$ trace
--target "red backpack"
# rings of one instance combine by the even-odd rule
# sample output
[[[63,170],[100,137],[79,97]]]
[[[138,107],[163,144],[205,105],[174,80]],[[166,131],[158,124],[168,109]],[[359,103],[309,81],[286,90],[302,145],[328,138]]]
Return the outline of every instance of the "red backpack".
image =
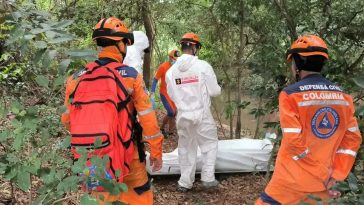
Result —
[[[112,62],[105,65],[101,65],[95,62],[91,62],[85,66],[85,71],[80,76],[78,84],[69,99],[72,99],[70,113],[70,123],[71,143],[72,151],[76,160],[80,157],[75,148],[78,147],[84,147],[88,149],[88,159],[95,155],[101,157],[108,155],[110,161],[106,169],[108,175],[122,183],[124,177],[129,173],[129,165],[133,159],[134,145],[132,138],[132,129],[133,123],[132,118],[127,109],[127,105],[131,98],[125,88],[122,76],[118,73],[116,69],[124,66],[123,64]],[[98,138],[101,139],[101,144],[96,148],[94,144]],[[116,170],[120,170],[120,177],[115,177]],[[87,165],[91,166],[89,160]]]

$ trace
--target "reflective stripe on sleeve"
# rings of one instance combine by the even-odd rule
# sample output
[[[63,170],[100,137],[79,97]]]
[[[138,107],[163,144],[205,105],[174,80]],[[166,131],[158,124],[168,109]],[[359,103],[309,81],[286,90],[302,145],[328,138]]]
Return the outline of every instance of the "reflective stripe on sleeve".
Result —
[[[303,106],[321,105],[340,105],[349,106],[349,103],[347,101],[341,100],[314,100],[310,101],[303,101],[298,103],[298,106],[302,107]]]
[[[128,94],[132,94],[134,91],[133,89],[129,88],[127,88],[127,90]]]
[[[142,116],[148,114],[154,111],[154,109],[152,108],[150,108],[143,111],[137,113],[139,114],[137,115]]]
[[[306,150],[302,153],[298,155],[292,157],[293,160],[298,160],[303,158],[307,156],[306,155],[309,153],[309,149],[307,147]]]
[[[358,127],[352,127],[347,129],[349,130],[347,131],[354,132],[355,132],[359,130]]]
[[[162,135],[159,131],[157,134],[150,136],[144,136],[143,139],[146,140],[154,139],[155,138],[163,136]]]
[[[301,128],[282,128],[282,132],[285,133],[301,133]]]
[[[349,149],[340,149],[335,153],[340,154],[345,154],[350,155],[354,157],[356,157],[357,153],[357,152],[354,151]]]

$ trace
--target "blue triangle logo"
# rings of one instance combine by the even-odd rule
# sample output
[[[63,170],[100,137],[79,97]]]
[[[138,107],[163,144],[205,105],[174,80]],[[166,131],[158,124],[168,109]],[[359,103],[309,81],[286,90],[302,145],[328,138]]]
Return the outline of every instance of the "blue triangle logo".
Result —
[[[319,124],[318,128],[323,129],[332,129],[332,126],[329,120],[328,119],[327,113],[326,112],[323,118]]]

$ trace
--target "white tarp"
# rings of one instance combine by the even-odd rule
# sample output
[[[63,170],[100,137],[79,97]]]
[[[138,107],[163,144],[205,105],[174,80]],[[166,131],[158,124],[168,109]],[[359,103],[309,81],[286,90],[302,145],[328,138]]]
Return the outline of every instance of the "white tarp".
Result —
[[[218,150],[216,164],[215,168],[217,173],[249,172],[260,171],[266,171],[268,162],[273,146],[270,140],[266,139],[262,140],[243,138],[244,139],[224,140],[220,140],[218,143]],[[169,153],[163,153],[163,166],[161,170],[157,172],[152,172],[149,163],[149,153],[147,153],[147,170],[149,174],[154,175],[167,175],[180,174],[180,169],[178,161],[178,149],[176,149]],[[196,170],[199,174],[200,170],[201,172],[202,162],[200,150],[198,150]]]

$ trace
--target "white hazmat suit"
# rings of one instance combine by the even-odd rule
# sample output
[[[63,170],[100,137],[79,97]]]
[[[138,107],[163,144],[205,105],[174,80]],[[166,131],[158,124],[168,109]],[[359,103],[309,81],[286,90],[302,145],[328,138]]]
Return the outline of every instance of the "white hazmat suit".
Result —
[[[211,102],[209,98],[221,94],[221,89],[217,82],[216,76],[210,64],[205,61],[201,60],[196,56],[187,54],[183,54],[170,69],[166,72],[167,93],[174,102],[177,108],[176,124],[179,137],[178,148],[179,163],[181,168],[181,176],[178,182],[179,185],[188,189],[192,188],[195,177],[197,150],[199,146],[201,151],[203,163],[201,173],[201,180],[204,182],[211,182],[215,181],[215,165],[218,141],[216,124],[211,113],[210,108]]]
[[[144,32],[140,31],[133,31],[134,39],[134,44],[130,46],[127,46],[127,53],[123,63],[129,66],[133,67],[140,73],[142,73],[142,69],[144,57],[144,50],[149,47],[149,42],[148,38]]]

